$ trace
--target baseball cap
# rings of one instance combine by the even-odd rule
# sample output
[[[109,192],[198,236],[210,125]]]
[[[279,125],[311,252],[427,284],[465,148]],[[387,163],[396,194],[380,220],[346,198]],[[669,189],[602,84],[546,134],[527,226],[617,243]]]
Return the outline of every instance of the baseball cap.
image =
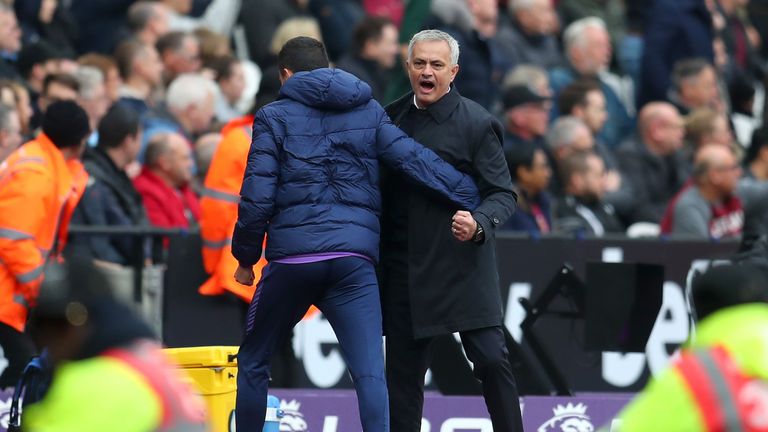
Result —
[[[528,85],[514,85],[507,88],[503,91],[502,100],[505,109],[510,109],[522,105],[530,103],[538,103],[550,100],[550,97],[539,92],[534,88]]]

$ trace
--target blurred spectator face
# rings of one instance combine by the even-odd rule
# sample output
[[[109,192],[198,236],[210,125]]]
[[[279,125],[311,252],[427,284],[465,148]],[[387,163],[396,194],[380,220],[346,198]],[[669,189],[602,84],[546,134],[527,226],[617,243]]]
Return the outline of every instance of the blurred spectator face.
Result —
[[[587,127],[580,127],[575,129],[571,138],[571,143],[570,147],[572,151],[585,151],[592,150],[594,146],[594,139],[592,131]]]
[[[712,125],[713,128],[711,134],[705,135],[702,143],[710,143],[728,146],[732,145],[734,141],[734,137],[727,119],[725,116],[719,115],[714,121]]]
[[[698,76],[688,79],[682,81],[680,88],[680,96],[683,102],[690,108],[696,108],[708,106],[715,107],[719,106],[719,93],[717,85],[717,81],[715,72],[713,67],[707,67],[700,72]]]
[[[444,96],[448,91],[459,70],[458,64],[452,64],[450,48],[446,41],[422,41],[414,44],[411,57],[407,63],[407,66],[410,82],[418,103],[422,108],[430,105]]]
[[[736,190],[737,185],[742,173],[741,168],[732,151],[728,148],[722,146],[722,152],[709,169],[707,177],[709,181],[723,196],[727,196],[733,194]]]
[[[656,130],[659,143],[664,154],[670,154],[676,151],[682,147],[685,133],[685,128],[683,119],[676,110],[667,113],[657,121]]]
[[[126,139],[125,145],[124,149],[130,163],[136,162],[142,146],[142,141],[143,131],[140,127],[138,131],[134,136],[129,135]]]
[[[22,144],[21,124],[18,113],[14,110],[12,110],[9,115],[8,122],[8,126],[3,128],[1,123],[0,126],[0,163],[4,160],[15,150]]]
[[[155,47],[154,46],[146,45],[141,56],[134,66],[134,69],[137,75],[154,86],[159,86],[162,82],[162,75],[164,70],[164,66]]]
[[[599,156],[592,154],[587,159],[587,171],[581,174],[576,174],[576,177],[580,177],[581,189],[578,194],[580,198],[588,202],[597,202],[601,201],[605,193],[604,183],[605,171],[604,163]]]
[[[177,134],[172,134],[169,138],[169,150],[159,161],[159,166],[165,173],[175,187],[182,187],[188,184],[192,177],[192,169],[193,163],[192,154],[190,146],[182,136]]]
[[[608,118],[608,114],[606,108],[606,103],[604,95],[601,91],[594,90],[587,93],[586,96],[586,104],[582,107],[576,107],[574,110],[576,116],[582,119],[589,128],[593,134],[600,131]]]
[[[96,130],[98,124],[105,114],[110,105],[110,101],[107,95],[104,83],[100,83],[93,88],[90,95],[87,97],[80,97],[77,99],[78,103],[87,113],[91,124],[91,130]]]
[[[518,169],[518,179],[520,184],[525,190],[534,195],[540,193],[548,188],[552,173],[545,154],[542,150],[537,149],[534,154],[531,168],[521,165]]]
[[[528,103],[511,109],[509,114],[515,127],[528,133],[535,137],[544,136],[548,130],[549,122],[549,114],[552,106],[550,102],[540,102],[538,103]]]
[[[105,77],[105,90],[108,101],[114,102],[119,99],[119,90],[122,84],[122,80],[118,70],[115,66],[109,69]]]
[[[14,11],[0,11],[0,51],[4,51],[10,53],[17,53],[21,48],[21,32]]]
[[[368,42],[365,51],[372,58],[376,60],[383,68],[388,69],[394,67],[397,61],[399,52],[398,37],[398,29],[393,25],[387,25],[382,28],[382,33],[378,40],[372,40]]]
[[[15,106],[18,114],[21,126],[21,130],[24,135],[29,134],[29,125],[34,112],[32,106],[28,90],[22,85],[15,85],[13,88],[16,98]]]
[[[58,82],[54,81],[49,84],[49,85],[44,94],[41,94],[38,104],[42,112],[45,112],[49,105],[56,101],[71,100],[77,100],[78,96],[77,91],[70,87]]]
[[[530,8],[518,10],[515,17],[525,33],[532,35],[543,35],[550,34],[553,29],[552,21],[555,21],[555,12],[551,0],[535,0]]]
[[[157,3],[153,9],[153,14],[150,18],[147,24],[147,29],[157,38],[158,38],[168,33],[169,29],[170,12],[167,6],[161,3]]]
[[[44,23],[51,23],[52,19],[58,5],[58,0],[42,0],[41,2],[40,9],[38,15],[39,20]]]
[[[167,51],[164,56],[163,60],[166,71],[173,77],[186,73],[193,73],[199,71],[201,67],[200,49],[199,42],[192,36],[184,37],[184,41],[178,52]]]
[[[607,31],[601,28],[594,26],[590,26],[585,29],[583,35],[581,44],[572,47],[569,54],[574,67],[582,74],[587,75],[594,75],[607,69],[610,63],[612,54],[612,49],[609,35]]]
[[[470,10],[473,16],[473,24],[478,33],[487,38],[491,38],[495,35],[497,30],[498,10],[496,0],[469,0],[469,4]]]
[[[215,98],[213,94],[209,94],[204,104],[192,104],[186,109],[185,114],[191,127],[193,133],[203,132],[209,128],[214,115]]]
[[[227,78],[222,78],[218,83],[222,93],[230,104],[236,103],[240,98],[246,86],[243,66],[240,62],[236,62],[231,67],[230,74]]]

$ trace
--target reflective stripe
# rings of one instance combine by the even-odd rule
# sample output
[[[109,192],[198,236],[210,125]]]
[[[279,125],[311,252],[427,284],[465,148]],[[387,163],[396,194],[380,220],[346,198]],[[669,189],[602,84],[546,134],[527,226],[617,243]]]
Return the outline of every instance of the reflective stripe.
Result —
[[[43,265],[40,265],[32,270],[22,274],[15,277],[19,283],[28,283],[33,281],[42,275],[43,271]]]
[[[220,241],[216,241],[206,240],[204,238],[202,242],[204,247],[214,249],[220,249],[230,245],[232,241],[231,238],[228,238]]]
[[[15,240],[34,239],[34,236],[24,232],[8,228],[0,228],[0,238],[2,238],[11,240]]]
[[[239,195],[223,192],[204,187],[201,191],[201,196],[216,199],[223,201],[235,203],[239,203],[240,199]]]
[[[33,156],[30,156],[26,157],[21,157],[14,162],[14,164],[17,164],[31,162],[44,163],[44,159],[40,157]]]
[[[20,295],[21,294],[17,294],[13,296],[13,301],[18,304],[19,304],[28,309],[29,309],[29,305],[24,296]]]
[[[711,381],[724,416],[725,429],[729,432],[741,432],[743,429],[738,409],[733,395],[720,367],[710,351],[706,350],[697,353],[696,355]]]
[[[246,136],[251,137],[253,132],[252,126],[243,126],[242,128],[245,133]]]

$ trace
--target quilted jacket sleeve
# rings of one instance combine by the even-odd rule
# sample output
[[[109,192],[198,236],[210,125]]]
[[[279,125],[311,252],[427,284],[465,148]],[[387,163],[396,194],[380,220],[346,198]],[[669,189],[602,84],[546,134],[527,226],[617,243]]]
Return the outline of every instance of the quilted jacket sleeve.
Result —
[[[262,247],[263,239],[274,210],[279,171],[277,147],[275,137],[262,110],[257,115],[254,121],[252,141],[240,194],[241,198],[238,209],[238,217],[233,234],[232,251],[234,256],[242,266],[250,267],[256,264],[262,255]]]
[[[391,168],[404,174],[412,180],[437,193],[447,199],[458,207],[472,211],[480,204],[480,196],[476,185],[471,177],[458,171],[451,165],[440,158],[437,154],[423,146],[408,136],[391,122],[389,116],[381,109],[381,118],[379,124],[377,136],[377,151],[379,159]]]

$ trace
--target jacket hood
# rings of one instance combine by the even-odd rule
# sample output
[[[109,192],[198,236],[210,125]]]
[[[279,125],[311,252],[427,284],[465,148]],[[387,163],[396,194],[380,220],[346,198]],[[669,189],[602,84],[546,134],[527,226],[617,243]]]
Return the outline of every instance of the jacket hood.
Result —
[[[286,81],[280,91],[280,97],[289,98],[311,107],[320,109],[341,110],[350,109],[368,102],[372,96],[372,92],[370,86],[353,75],[340,69],[323,68],[305,72],[298,72]]]

